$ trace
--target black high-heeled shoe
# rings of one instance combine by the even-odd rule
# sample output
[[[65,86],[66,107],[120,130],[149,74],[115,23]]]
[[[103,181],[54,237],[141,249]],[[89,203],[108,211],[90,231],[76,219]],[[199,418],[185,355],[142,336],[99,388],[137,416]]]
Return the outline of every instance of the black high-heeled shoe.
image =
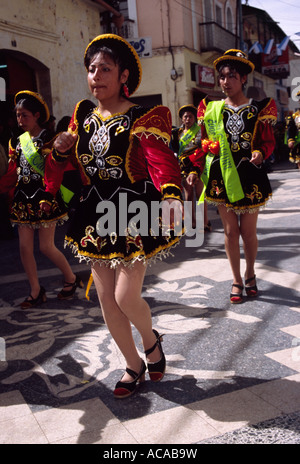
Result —
[[[76,275],[76,278],[74,283],[72,283],[64,282],[64,287],[57,296],[57,298],[61,300],[70,298],[75,294],[77,287],[83,288],[84,286],[83,282],[80,277]],[[69,290],[65,290],[66,287],[71,287],[71,289]]]
[[[258,289],[256,283],[256,275],[254,275],[254,276],[246,280],[245,281],[245,290],[248,297],[256,297],[258,294]],[[254,280],[255,282],[255,284],[251,286],[247,285],[248,284]]]
[[[126,398],[133,394],[135,392],[137,385],[138,381],[140,383],[144,381],[145,381],[145,376],[146,366],[143,360],[141,360],[142,365],[140,370],[138,374],[134,371],[128,368],[126,368],[126,372],[133,378],[133,382],[124,382],[121,380],[116,384],[115,389],[113,393],[115,398],[119,398],[121,399]]]
[[[35,299],[31,296],[33,295],[29,295],[20,305],[22,309],[28,309],[39,305],[45,302],[46,302],[47,298],[46,297],[46,293],[44,287],[41,286],[40,289],[38,296]]]
[[[165,372],[166,367],[166,363],[165,356],[162,349],[161,343],[163,335],[159,335],[159,333],[154,329],[153,328],[153,332],[157,338],[157,339],[154,345],[149,349],[145,351],[145,355],[147,356],[153,352],[158,345],[158,347],[161,355],[161,359],[157,362],[148,362],[147,365],[148,370],[149,374],[151,380],[155,382],[161,381],[163,377]]]

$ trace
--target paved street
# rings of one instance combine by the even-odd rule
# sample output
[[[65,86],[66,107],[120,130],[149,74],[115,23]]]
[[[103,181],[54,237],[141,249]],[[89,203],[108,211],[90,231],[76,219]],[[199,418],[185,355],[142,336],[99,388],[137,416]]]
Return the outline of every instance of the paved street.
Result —
[[[300,172],[286,162],[274,167],[269,175],[273,190],[273,199],[259,217],[258,228],[259,248],[256,271],[260,295],[258,299],[246,299],[241,305],[231,305],[229,299],[232,279],[224,248],[222,227],[215,208],[208,209],[214,231],[206,234],[201,247],[186,247],[184,240],[171,258],[148,268],[143,293],[152,310],[154,328],[165,334],[163,345],[167,360],[167,371],[163,380],[157,384],[146,381],[131,398],[116,401],[112,394],[115,383],[121,378],[124,367],[123,359],[105,327],[97,300],[95,288],[91,288],[89,302],[85,297],[85,290],[78,290],[74,299],[66,302],[57,300],[56,296],[62,286],[61,274],[46,259],[38,255],[39,275],[47,293],[47,302],[39,308],[23,311],[18,306],[28,294],[28,286],[19,257],[17,237],[0,241],[0,343],[0,444],[24,444],[139,444],[280,443],[300,444],[300,280],[299,261],[300,239]],[[89,277],[89,267],[76,261],[69,250],[65,250],[75,272],[80,273],[86,285]],[[64,227],[57,232],[57,245],[63,249]]]

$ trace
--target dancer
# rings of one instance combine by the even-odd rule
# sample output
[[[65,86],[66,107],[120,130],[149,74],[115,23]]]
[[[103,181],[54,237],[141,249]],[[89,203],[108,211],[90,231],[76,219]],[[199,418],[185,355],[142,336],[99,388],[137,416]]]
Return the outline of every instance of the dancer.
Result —
[[[126,371],[114,389],[114,397],[119,398],[127,397],[135,391],[138,383],[145,379],[146,366],[137,350],[132,334],[131,323],[141,335],[151,381],[160,381],[164,375],[166,363],[161,344],[161,335],[153,329],[150,308],[141,295],[143,282],[147,263],[166,256],[170,248],[179,242],[181,236],[169,228],[166,235],[162,234],[161,217],[154,215],[155,223],[151,226],[152,206],[162,200],[164,205],[171,205],[176,225],[182,218],[181,182],[179,166],[173,152],[168,148],[171,132],[171,112],[164,106],[147,109],[132,103],[129,98],[137,89],[141,81],[142,71],[138,56],[133,47],[121,37],[113,34],[106,34],[96,37],[87,47],[84,57],[88,83],[91,93],[98,102],[98,106],[88,100],[82,100],[76,105],[68,131],[63,133],[57,138],[46,175],[47,191],[55,194],[59,184],[59,172],[63,172],[65,159],[76,157],[84,184],[78,205],[65,240],[72,248],[78,258],[91,264],[93,277],[104,318],[110,332],[125,358]],[[138,203],[147,216],[139,220],[131,207]]]
[[[55,236],[56,224],[62,224],[68,218],[66,208],[59,192],[54,198],[45,192],[44,183],[44,171],[46,159],[52,147],[53,141],[42,125],[49,120],[49,108],[41,95],[32,91],[24,90],[15,95],[15,108],[18,126],[25,132],[19,136],[11,139],[9,145],[9,161],[7,173],[0,179],[0,192],[7,192],[14,188],[10,214],[11,223],[18,226],[19,243],[21,260],[30,284],[30,294],[21,304],[21,309],[27,309],[38,306],[46,301],[46,292],[44,287],[40,286],[34,252],[34,240],[35,230],[38,230],[40,251],[50,259],[63,274],[65,283],[63,288],[58,295],[58,299],[67,299],[73,296],[77,287],[83,287],[82,279],[74,274],[65,256],[55,245]],[[40,208],[40,203],[46,201],[49,207],[47,212],[43,212]]]
[[[198,121],[202,128],[202,149],[207,152],[206,163],[202,178],[206,187],[205,197],[208,202],[217,205],[220,217],[223,224],[225,236],[225,248],[230,264],[233,276],[232,290],[230,296],[231,303],[241,303],[243,299],[243,282],[240,266],[240,250],[239,239],[242,238],[246,263],[245,276],[245,290],[248,297],[255,297],[258,293],[255,272],[255,262],[258,248],[257,231],[257,219],[259,210],[264,206],[271,196],[272,192],[269,180],[264,168],[263,161],[269,157],[273,151],[275,142],[272,125],[276,123],[277,111],[274,99],[268,98],[261,101],[255,101],[246,97],[244,91],[248,74],[253,71],[254,66],[245,53],[239,50],[232,49],[227,51],[220,57],[214,61],[214,66],[219,74],[218,79],[222,90],[226,97],[223,101],[210,101],[206,98],[200,102],[198,109]]]
[[[299,170],[300,168],[300,111],[298,110],[286,118],[286,136],[288,148],[290,149],[289,158],[290,162],[294,163]],[[298,91],[296,95],[300,101],[300,91]]]
[[[182,182],[185,200],[191,202],[192,222],[192,227],[196,228],[196,211],[197,205],[196,203],[199,199],[203,188],[203,184],[200,178],[204,167],[205,157],[201,149],[201,131],[197,123],[197,108],[193,105],[189,104],[181,107],[178,112],[179,117],[182,122],[182,126],[172,131],[172,138],[171,145],[178,158],[182,177]],[[204,201],[204,231],[208,232],[212,230],[211,223],[208,219],[207,210],[207,203]]]

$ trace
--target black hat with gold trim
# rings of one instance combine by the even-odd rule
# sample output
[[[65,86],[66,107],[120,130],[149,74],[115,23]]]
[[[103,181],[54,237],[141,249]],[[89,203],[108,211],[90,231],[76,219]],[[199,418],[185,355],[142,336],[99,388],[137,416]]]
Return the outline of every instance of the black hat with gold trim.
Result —
[[[87,54],[91,47],[95,50],[95,54],[100,47],[106,47],[114,51],[121,57],[123,62],[124,62],[125,68],[129,70],[129,75],[127,84],[129,93],[130,96],[136,91],[140,84],[142,76],[142,69],[139,57],[137,53],[133,47],[126,40],[119,36],[114,34],[104,34],[96,37],[90,42],[85,51],[84,58],[84,63],[87,70],[88,66]]]
[[[48,106],[43,97],[38,93],[27,90],[24,90],[19,92],[15,95],[14,102],[15,105],[20,102],[20,100],[26,99],[31,100],[36,104],[38,103],[37,107],[39,107],[38,111],[40,112],[40,116],[39,120],[41,124],[42,124],[46,123],[49,119],[50,118],[50,114]]]
[[[216,70],[218,71],[221,65],[227,63],[236,64],[240,63],[242,66],[243,71],[247,74],[251,73],[254,70],[255,66],[248,58],[247,54],[240,50],[236,49],[231,49],[226,51],[223,55],[215,60],[213,64]]]
[[[192,112],[190,113],[194,114],[195,118],[197,118],[197,109],[194,105],[190,104],[182,106],[178,111],[178,114],[181,119],[183,115],[186,111]]]

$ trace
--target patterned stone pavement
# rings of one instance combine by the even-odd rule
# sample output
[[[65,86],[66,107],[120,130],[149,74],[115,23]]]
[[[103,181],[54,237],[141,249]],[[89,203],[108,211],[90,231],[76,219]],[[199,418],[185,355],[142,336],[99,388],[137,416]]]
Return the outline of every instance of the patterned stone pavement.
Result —
[[[300,443],[300,289],[299,266],[300,224],[300,172],[288,166],[280,166],[269,174],[274,194],[268,207],[259,215],[259,250],[256,271],[260,293],[259,299],[246,300],[240,305],[230,305],[231,274],[224,250],[222,228],[216,210],[208,208],[214,232],[206,234],[202,246],[188,248],[183,240],[173,256],[148,268],[143,292],[152,310],[154,328],[165,334],[163,345],[167,360],[167,372],[162,382],[154,384],[147,380],[132,397],[125,400],[113,399],[112,389],[121,376],[124,368],[122,357],[104,325],[94,286],[87,301],[84,290],[78,290],[75,298],[67,302],[57,301],[56,296],[62,285],[61,276],[42,256],[38,256],[39,274],[47,292],[47,302],[39,308],[23,311],[17,306],[29,292],[19,257],[17,237],[0,241],[0,444],[108,444],[112,445],[161,444],[168,445],[226,443]],[[69,251],[64,250],[75,270],[87,283],[90,269],[84,264],[78,264]],[[60,227],[57,234],[57,244],[62,247],[64,230]],[[142,351],[139,338],[135,334],[138,345]]]

